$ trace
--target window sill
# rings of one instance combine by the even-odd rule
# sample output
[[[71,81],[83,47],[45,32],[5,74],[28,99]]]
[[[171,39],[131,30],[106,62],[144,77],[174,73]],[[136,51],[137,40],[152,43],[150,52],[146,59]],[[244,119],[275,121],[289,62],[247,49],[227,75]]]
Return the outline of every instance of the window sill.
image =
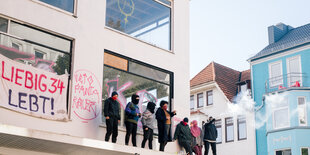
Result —
[[[77,18],[76,11],[74,12],[76,13],[72,13],[59,8],[46,3],[42,2],[38,0],[29,0],[31,1],[38,4],[49,8],[62,13],[73,17],[76,18]]]
[[[231,141],[226,141],[226,143],[230,143],[235,141],[233,140]]]
[[[105,26],[105,29],[118,33],[125,36],[133,39],[138,41],[149,45],[164,51],[169,53],[174,54],[173,50],[168,50],[161,47],[157,46],[153,44],[139,39],[129,35],[125,33],[114,29],[107,26]]]

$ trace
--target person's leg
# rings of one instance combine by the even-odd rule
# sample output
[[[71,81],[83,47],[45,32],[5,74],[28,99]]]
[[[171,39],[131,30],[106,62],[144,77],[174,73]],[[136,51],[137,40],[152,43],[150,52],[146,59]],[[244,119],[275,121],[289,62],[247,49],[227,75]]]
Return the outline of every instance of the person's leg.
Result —
[[[213,154],[214,155],[216,155],[216,143],[211,143],[211,147]]]
[[[208,155],[209,149],[209,142],[207,141],[205,141],[205,153],[203,154]]]
[[[130,135],[132,132],[132,123],[130,122],[125,121],[127,122],[125,122],[126,128],[126,132],[125,141],[125,145],[128,145],[129,140],[130,136]]]
[[[150,129],[147,130],[143,129],[143,134],[144,132],[143,136],[143,140],[141,146],[141,148],[144,148],[145,146],[145,144],[148,139],[149,135],[149,131]]]
[[[161,144],[160,142],[160,147],[159,151],[165,152],[164,151],[164,142],[162,142]]]
[[[149,132],[148,136],[149,144],[149,149],[152,149],[153,133],[153,129],[149,129],[149,130],[148,134]]]
[[[198,155],[202,155],[202,146],[198,146]]]
[[[112,143],[116,143],[118,134],[118,119],[116,118],[111,119],[113,120],[113,125],[112,129],[113,127],[112,139]]]
[[[106,120],[106,124],[107,130],[105,137],[105,141],[109,141],[109,139],[112,133],[112,128],[113,130],[112,125],[113,127],[112,123],[111,119],[110,121],[111,117],[110,119]]]
[[[192,155],[192,151],[191,147],[189,143],[184,142],[183,144],[182,144],[186,151],[186,154],[189,155],[187,154]]]
[[[133,123],[132,124],[132,142],[133,146],[137,147],[135,146],[137,146],[136,143],[136,138],[137,128],[137,124]]]

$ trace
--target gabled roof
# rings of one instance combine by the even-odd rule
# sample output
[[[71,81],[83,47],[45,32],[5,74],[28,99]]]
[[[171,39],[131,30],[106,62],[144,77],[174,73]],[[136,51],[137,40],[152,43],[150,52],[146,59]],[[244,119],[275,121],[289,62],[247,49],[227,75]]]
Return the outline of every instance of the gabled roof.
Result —
[[[251,80],[251,70],[249,69],[241,72],[241,77],[240,82],[244,81]]]
[[[288,49],[292,48],[305,44],[310,43],[310,24],[308,24],[303,26],[302,26],[292,29],[279,40],[267,46],[262,50],[254,56],[249,59],[250,61],[264,57],[270,55],[278,53]]]
[[[236,95],[237,87],[236,83],[239,81],[240,72],[230,68],[214,62],[211,62],[210,64],[205,67],[202,71],[198,73],[195,77],[191,79],[190,84],[191,87],[210,82],[216,82],[227,98],[231,101],[234,96]]]

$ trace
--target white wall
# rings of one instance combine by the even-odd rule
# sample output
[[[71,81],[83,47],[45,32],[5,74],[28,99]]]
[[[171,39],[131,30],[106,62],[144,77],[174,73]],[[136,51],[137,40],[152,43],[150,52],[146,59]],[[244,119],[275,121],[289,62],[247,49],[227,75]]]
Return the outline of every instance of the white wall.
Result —
[[[237,118],[234,116],[234,141],[226,143],[225,140],[225,118],[232,117],[232,114],[227,113],[228,111],[227,106],[228,100],[223,93],[219,87],[214,83],[208,85],[199,87],[191,88],[191,95],[195,95],[194,96],[195,109],[191,111],[199,110],[205,112],[205,114],[201,114],[197,113],[190,116],[191,120],[198,119],[200,122],[204,120],[206,123],[206,119],[210,116],[216,119],[221,119],[222,123],[222,143],[217,145],[217,154],[222,155],[255,155],[256,153],[255,139],[254,116],[250,114],[246,116],[247,130],[247,140],[238,140],[237,122]],[[197,94],[203,92],[204,94],[204,102],[206,102],[206,92],[211,90],[213,91],[213,105],[209,106],[205,106],[197,109]],[[212,154],[211,147],[208,153]]]
[[[0,0],[0,15],[28,24],[67,37],[74,39],[74,44],[72,68],[71,75],[73,75],[77,70],[86,69],[92,73],[99,81],[99,86],[102,86],[103,71],[104,49],[107,49],[125,56],[174,72],[174,100],[173,109],[177,111],[177,117],[182,118],[189,115],[189,105],[187,105],[189,98],[189,4],[189,0],[180,0],[174,1],[173,31],[172,42],[174,48],[172,53],[167,51],[150,45],[106,28],[105,27],[105,0],[91,0],[93,1],[78,0],[77,11],[77,18],[56,9],[51,8],[44,4],[38,3],[34,0]],[[16,112],[0,108],[0,123],[10,125],[39,130],[62,134],[103,140],[105,133],[105,127],[98,127],[101,123],[101,116],[87,123],[83,123],[80,119],[71,113],[70,117],[70,121],[64,122],[47,120],[26,115]],[[174,153],[177,147],[175,143],[169,143],[167,149]],[[118,143],[124,144],[124,132],[120,131],[118,138]],[[138,147],[141,143],[141,136],[138,136]],[[75,95],[71,90],[69,96]],[[74,84],[72,79],[69,84]],[[69,106],[72,102],[72,97],[69,103]]]

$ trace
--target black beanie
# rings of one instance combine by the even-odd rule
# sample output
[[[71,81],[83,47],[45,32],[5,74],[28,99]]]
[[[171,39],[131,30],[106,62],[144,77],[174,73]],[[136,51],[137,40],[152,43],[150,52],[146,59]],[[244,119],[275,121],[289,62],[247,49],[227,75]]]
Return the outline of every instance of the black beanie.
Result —
[[[188,123],[188,121],[189,121],[187,117],[186,116],[183,120],[183,121]]]
[[[119,94],[115,91],[113,92],[112,93],[111,97],[115,96],[113,95],[117,95]]]

